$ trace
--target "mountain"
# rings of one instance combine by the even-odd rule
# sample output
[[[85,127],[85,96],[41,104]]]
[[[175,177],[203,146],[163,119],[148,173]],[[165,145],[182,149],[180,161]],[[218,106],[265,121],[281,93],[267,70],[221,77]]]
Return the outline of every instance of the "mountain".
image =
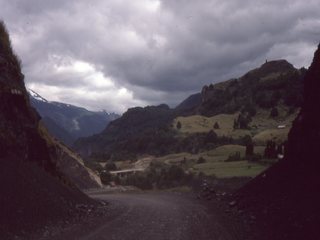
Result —
[[[116,160],[133,159],[144,154],[163,155],[171,153],[186,152],[195,153],[199,151],[214,147],[226,142],[235,144],[242,143],[242,139],[246,134],[253,137],[260,132],[263,137],[259,144],[265,144],[264,142],[273,138],[273,128],[278,126],[277,122],[288,122],[288,128],[291,124],[290,120],[293,114],[301,105],[303,80],[305,69],[295,69],[291,64],[284,60],[267,62],[237,79],[233,79],[223,82],[203,87],[201,93],[191,95],[174,109],[170,109],[163,105],[156,107],[136,108],[130,109],[121,117],[112,123],[102,132],[87,138],[81,138],[75,143],[75,147],[83,156],[103,160],[111,159]],[[214,129],[213,126],[216,121],[224,125],[224,129]],[[261,124],[261,118],[270,120],[271,124]],[[213,131],[218,134],[219,140],[213,141]],[[287,132],[282,131],[281,141],[285,140]],[[270,118],[271,112],[280,118]],[[234,128],[241,129],[235,132]],[[255,131],[248,130],[254,127]]]
[[[295,69],[292,64],[289,63],[285,60],[277,60],[264,63],[264,64],[260,67],[250,71],[241,77],[236,79],[233,79],[220,83],[203,87],[201,93],[201,103],[193,108],[193,114],[199,114],[207,116],[212,116],[221,113],[232,113],[247,108],[257,107],[266,109],[276,107],[279,103],[294,108],[301,106],[302,100],[302,94],[303,78],[305,73],[305,69]]]
[[[302,101],[302,80],[306,70],[302,68],[299,70],[294,68],[293,65],[284,60],[276,60],[267,62],[257,68],[250,71],[241,77],[218,83],[204,86],[201,92],[190,96],[177,106],[176,109],[180,115],[186,115],[199,114],[207,116],[212,116],[221,113],[232,113],[238,110],[245,106],[254,105],[263,108],[268,108],[276,106],[280,101],[286,105],[295,108],[300,106]]]
[[[24,77],[21,71],[21,65],[19,60],[12,50],[10,40],[3,22],[0,22],[0,135],[0,213],[0,229],[1,239],[11,239],[45,226],[47,224],[65,220],[78,213],[77,204],[97,204],[78,190],[69,178],[58,169],[57,163],[51,155],[46,142],[41,136],[39,130],[39,116],[30,105],[28,94],[24,84]]]
[[[88,156],[96,154],[108,158],[116,159],[127,158],[134,158],[136,152],[142,153],[146,151],[149,151],[155,154],[162,151],[162,149],[167,147],[168,141],[172,138],[170,129],[168,127],[174,116],[174,111],[164,104],[157,106],[149,106],[144,108],[140,107],[132,108],[122,115],[122,117],[115,120],[110,123],[105,130],[100,133],[87,138],[80,138],[75,144],[75,149],[84,156]]]
[[[236,198],[238,202],[238,208],[246,211],[256,218],[256,225],[266,234],[261,234],[259,239],[314,239],[319,238],[320,218],[320,210],[319,206],[320,198],[319,192],[320,186],[320,177],[319,173],[320,163],[319,159],[320,153],[319,145],[320,143],[320,116],[319,112],[320,94],[320,44],[314,56],[313,62],[305,75],[303,97],[304,99],[301,110],[294,122],[288,137],[285,158],[247,184],[244,188],[239,191]]]
[[[51,134],[61,141],[70,146],[71,146],[76,139],[80,137],[86,137],[101,132],[108,124],[110,122],[118,118],[120,116],[114,113],[109,113],[105,111],[97,112],[93,112],[86,109],[68,104],[57,102],[51,102],[47,100],[34,91],[29,89],[30,102],[34,108],[38,111],[42,118],[42,121]]]

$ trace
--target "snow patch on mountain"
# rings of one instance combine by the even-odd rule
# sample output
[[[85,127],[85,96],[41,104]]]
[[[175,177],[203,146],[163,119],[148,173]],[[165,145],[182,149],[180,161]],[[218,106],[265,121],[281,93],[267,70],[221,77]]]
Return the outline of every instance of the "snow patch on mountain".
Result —
[[[49,102],[47,100],[34,91],[30,89],[28,89],[28,93],[35,99],[42,102]]]

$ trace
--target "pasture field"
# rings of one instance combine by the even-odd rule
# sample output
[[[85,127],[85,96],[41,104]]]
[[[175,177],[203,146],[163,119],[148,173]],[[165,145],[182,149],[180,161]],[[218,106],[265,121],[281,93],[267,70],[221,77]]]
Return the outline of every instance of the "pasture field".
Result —
[[[263,171],[272,164],[267,162],[262,163],[258,163],[248,162],[245,158],[245,147],[240,145],[223,145],[212,150],[198,153],[199,154],[192,154],[184,152],[176,154],[172,154],[161,157],[155,158],[154,157],[153,161],[159,161],[163,162],[167,164],[173,164],[178,165],[182,167],[187,170],[191,171],[197,174],[201,172],[209,176],[215,176],[218,178],[245,177],[253,177],[257,175]],[[241,161],[227,162],[226,161],[230,155],[234,154],[239,151],[241,158],[245,159]],[[262,155],[265,148],[262,146],[258,146],[254,148],[254,152]],[[205,163],[196,163],[200,157],[205,159]]]
[[[287,114],[288,110],[286,107],[278,106],[279,116],[274,118],[270,117],[270,111],[260,109],[252,119],[249,125],[250,129],[233,129],[234,120],[238,118],[239,112],[234,114],[219,114],[212,117],[207,117],[198,115],[194,115],[186,117],[178,117],[174,120],[172,125],[182,136],[185,135],[197,133],[206,133],[212,130],[219,136],[223,136],[230,137],[234,139],[238,139],[247,135],[251,136],[255,144],[258,145],[265,146],[268,140],[273,140],[279,143],[284,142],[287,138],[287,136],[291,128],[293,120],[297,117],[298,111],[295,112],[289,115]],[[213,128],[215,123],[218,123],[219,127],[218,129]],[[177,129],[178,121],[181,125],[181,129]],[[281,125],[286,127],[280,129]]]

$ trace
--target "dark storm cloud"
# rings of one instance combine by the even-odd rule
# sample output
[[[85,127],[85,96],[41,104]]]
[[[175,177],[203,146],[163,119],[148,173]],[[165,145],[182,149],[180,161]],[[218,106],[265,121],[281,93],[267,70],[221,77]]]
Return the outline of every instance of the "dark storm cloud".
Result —
[[[224,80],[242,75],[247,71],[262,64],[265,59],[274,59],[285,58],[297,67],[308,66],[320,35],[320,7],[317,0],[304,1],[300,0],[264,0],[260,1],[246,0],[242,1],[202,0],[197,1],[169,0],[139,0],[135,1],[103,0],[90,1],[78,0],[68,1],[20,0],[10,1],[0,0],[0,14],[8,27],[16,50],[22,60],[28,86],[50,99],[68,102],[95,109],[106,109],[114,111],[123,111],[127,108],[137,105],[159,104],[166,102],[174,106],[190,94],[201,90],[203,85]]]

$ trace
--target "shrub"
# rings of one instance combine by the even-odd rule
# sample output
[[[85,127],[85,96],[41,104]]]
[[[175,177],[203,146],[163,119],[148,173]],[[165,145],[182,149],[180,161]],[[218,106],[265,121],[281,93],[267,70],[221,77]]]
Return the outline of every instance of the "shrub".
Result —
[[[112,175],[108,172],[110,171],[103,170],[100,174],[100,178],[102,183],[106,185],[110,183],[112,179]]]
[[[249,161],[256,162],[262,159],[262,156],[259,154],[253,154],[249,156],[248,156],[247,160]]]
[[[273,117],[273,118],[278,116],[279,114],[278,110],[275,106],[274,109],[273,107],[270,113],[270,116]]]
[[[172,181],[181,181],[183,178],[185,174],[183,169],[175,165],[174,165],[170,166],[170,167],[168,171],[168,179]]]
[[[251,104],[247,104],[242,110],[242,113],[248,113],[250,117],[251,116],[252,117],[256,115],[256,111],[255,107]]]
[[[212,143],[216,142],[218,137],[216,133],[212,130],[210,130],[206,136],[204,140],[205,144],[210,143]]]
[[[250,135],[246,135],[242,137],[238,140],[238,142],[240,145],[244,145],[245,146],[253,143],[252,139]]]
[[[245,153],[246,157],[254,155],[254,146],[252,142],[251,143],[247,143],[246,145],[246,149]]]
[[[198,164],[205,163],[206,161],[206,159],[201,156],[200,156],[197,161]]]
[[[264,157],[269,158],[275,158],[277,157],[276,144],[274,141],[271,140],[267,142],[267,145],[264,152]]]
[[[234,154],[230,154],[227,160],[225,161],[241,161],[241,156],[240,152],[235,152]]]
[[[144,173],[134,173],[136,174],[129,175],[124,181],[125,184],[128,185],[132,185],[144,190],[151,189],[152,189],[152,183],[150,178]]]
[[[288,110],[287,114],[290,115],[294,113],[295,112],[295,108],[294,107],[290,107]]]
[[[249,128],[249,124],[252,120],[251,116],[249,115],[251,114],[245,113],[240,113],[238,117],[239,118],[234,120],[234,124],[233,128],[236,129],[247,129]]]
[[[215,129],[220,129],[220,127],[218,123],[219,122],[215,122],[214,126],[212,127]]]
[[[148,170],[144,172],[141,172],[130,175],[123,179],[123,184],[135,186],[142,189],[151,189],[154,187],[161,188],[159,189],[174,187],[181,186],[188,183],[192,181],[194,175],[190,174],[186,174],[182,168],[178,166],[174,165],[169,166],[169,165],[159,162],[152,162]]]
[[[105,166],[105,170],[109,171],[113,171],[117,170],[117,167],[115,163],[113,162],[107,162],[107,164]]]
[[[238,129],[239,127],[239,125],[237,119],[234,119],[233,129]]]

